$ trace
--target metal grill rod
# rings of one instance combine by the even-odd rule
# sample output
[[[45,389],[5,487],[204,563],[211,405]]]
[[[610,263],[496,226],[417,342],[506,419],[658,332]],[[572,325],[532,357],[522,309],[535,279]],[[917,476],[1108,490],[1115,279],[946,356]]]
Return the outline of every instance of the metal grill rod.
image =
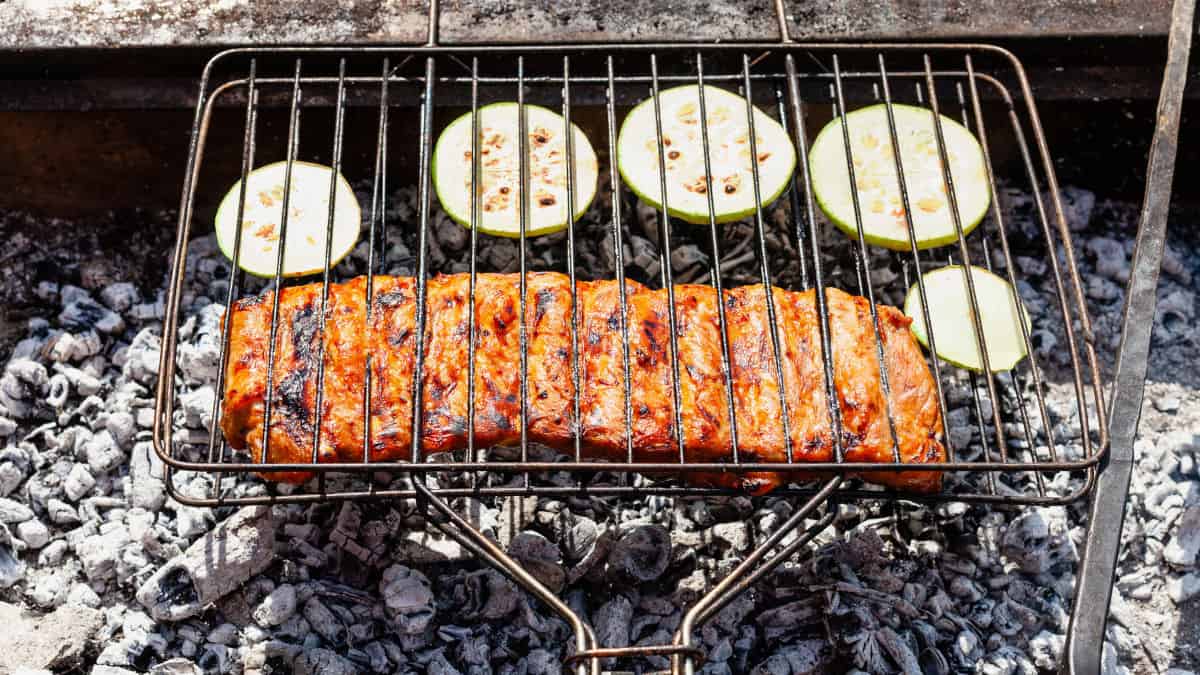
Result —
[[[573,430],[573,448],[575,460],[582,461],[582,424],[580,382],[578,325],[579,315],[575,255],[575,224],[576,202],[574,135],[571,117],[570,78],[570,65],[569,56],[563,56],[563,108],[566,162],[567,194],[567,256],[568,276],[571,290],[570,313],[571,364],[572,396],[571,425]]]
[[[781,430],[784,438],[787,463],[793,463],[793,443],[787,394],[787,385],[782,363],[783,351],[781,347],[774,288],[769,265],[763,213],[760,173],[758,165],[758,143],[750,75],[750,60],[748,55],[743,54],[743,86],[749,130],[748,139],[750,150],[752,183],[755,201],[754,228],[757,245],[756,252],[759,265],[760,281],[764,289],[765,307],[772,345],[773,364],[778,384],[778,396],[781,414]]]
[[[241,259],[243,226],[248,177],[254,159],[257,100],[254,82],[257,68],[256,60],[252,59],[249,71],[243,145],[245,149],[241,166],[239,197],[232,264],[226,298],[223,325],[231,325],[233,304],[238,292],[241,278],[239,263]],[[231,329],[223,332],[218,362],[220,366],[214,391],[223,391],[226,371],[228,364],[228,349],[232,334]],[[211,425],[207,457],[209,462],[213,462],[223,455],[219,450],[217,439],[218,424]],[[214,397],[212,420],[219,420],[223,397]],[[218,490],[214,496],[220,496]]]
[[[428,460],[413,464],[402,461],[364,465],[360,462],[288,463],[225,465],[230,471],[252,471],[266,474],[286,472],[338,472],[398,470],[420,474],[444,471],[475,470],[501,473],[550,472],[558,471],[577,472],[597,471],[614,472],[624,471],[654,474],[702,473],[728,471],[748,472],[811,473],[825,471],[839,471],[846,474],[885,472],[930,471],[1003,471],[1010,472],[1082,470],[1100,461],[1095,457],[1077,462],[1010,461],[1004,464],[983,461],[935,462],[916,464],[823,461],[788,464],[784,462],[743,461],[739,464],[715,461],[679,463],[675,462],[609,462],[600,460],[562,461],[531,460],[527,462],[493,461]],[[178,468],[198,467],[202,469],[208,465],[184,462],[173,459]]]
[[[668,202],[669,198],[666,180],[666,164],[657,55],[652,53],[650,57],[651,80],[651,92],[654,109],[661,203],[659,224],[662,282],[668,296],[669,356],[672,366],[672,392],[674,435],[677,444],[680,464],[685,462],[685,439],[681,406],[682,398],[678,360],[678,331],[676,319],[676,306],[671,255],[671,232]],[[631,381],[626,379],[626,389],[631,388]],[[614,202],[614,209],[619,207]],[[612,161],[616,158],[615,152]]]
[[[1019,368],[1015,368],[1007,374],[1009,381],[1012,385],[1021,419],[1021,425],[1025,432],[1025,442],[1033,459],[1038,460],[1036,437],[1030,423],[1030,416],[1025,405],[1025,383],[1018,376]],[[1019,325],[1025,344],[1026,356],[1030,370],[1038,372],[1037,355],[1028,336],[1025,312],[1018,311],[1015,322]],[[991,257],[991,240],[984,230],[979,236],[983,246],[984,269],[996,274]],[[1020,306],[1020,296],[1016,289],[1016,283],[1012,258],[1006,258],[1005,265],[1015,306]],[[1054,432],[1052,432],[1048,417],[1043,409],[1043,429],[1050,447],[1051,459],[1057,460],[1057,451],[1054,447]],[[957,88],[962,118],[962,125],[971,130],[971,118],[967,111],[966,100],[960,83]],[[1037,486],[1038,495],[1045,495],[1045,479],[1040,472],[1033,472],[1033,479]],[[988,150],[984,149],[985,172],[990,176],[992,172]],[[971,389],[977,393],[976,376],[972,375]],[[989,188],[992,192],[992,202],[996,202],[995,190],[989,180]],[[979,436],[984,439],[984,449],[991,451],[984,437],[984,432],[980,431]],[[983,411],[977,411],[977,419],[983,424]],[[1003,380],[1005,374],[996,374],[997,380]],[[992,207],[996,214],[1001,213],[994,203]],[[980,141],[980,148],[983,148],[984,141]],[[1043,394],[1039,389],[1037,393],[1039,397]]]
[[[532,485],[528,488],[519,485],[436,488],[436,494],[446,499],[460,498],[523,497],[545,498],[657,496],[689,498],[744,496],[744,492],[729,489],[673,485],[652,484],[639,486],[619,485],[577,486],[567,489],[561,487]],[[1060,506],[1073,504],[1090,493],[1095,483],[1093,475],[1089,474],[1088,479],[1070,494],[1059,496],[1018,495],[1012,492],[996,494],[976,492],[941,494],[911,494],[890,490],[844,487],[836,492],[839,499],[881,500],[933,504],[949,501],[973,504]],[[226,497],[222,505],[236,504],[240,506],[286,504],[303,504],[390,499],[415,499],[418,495],[413,487],[378,488],[374,486],[364,486],[359,488],[331,490],[326,493],[296,491],[290,494],[260,494],[234,498]],[[167,486],[168,495],[177,502],[188,506],[211,507],[219,505],[216,499],[202,497]],[[791,487],[774,490],[772,497],[810,497],[817,491],[810,487]],[[166,474],[171,477],[177,470],[168,464]]]
[[[472,128],[471,155],[472,174],[470,187],[471,191],[469,275],[468,298],[468,393],[467,426],[468,441],[467,458],[472,461],[476,460],[475,435],[476,399],[477,392],[475,384],[476,372],[476,290],[477,282],[478,234],[480,218],[480,201],[482,190],[480,147],[480,137],[482,130],[479,117],[478,83],[478,57],[473,57],[471,67],[472,71],[471,92],[471,124]],[[473,483],[477,480],[473,471]]]
[[[973,126],[983,152],[989,187],[993,196],[991,209],[993,221],[1001,247],[1007,279],[1015,294],[1017,287],[1016,269],[1010,249],[1004,224],[1004,217],[998,202],[998,192],[986,127],[983,123],[983,117],[973,60],[969,54],[964,57],[974,122]],[[1053,429],[1046,406],[1037,354],[1031,339],[1031,330],[1024,312],[1018,312],[1018,322],[1028,357],[1028,366],[1042,419],[1051,461],[1058,461]],[[1024,390],[1024,384],[1017,376],[1015,369],[1010,375],[1018,393]],[[1025,422],[1026,431],[1029,436],[1029,423],[1022,395],[1018,399]],[[1033,438],[1026,438],[1032,452],[1036,452]],[[970,118],[964,109],[964,121],[971,129]]]
[[[921,301],[922,317],[931,353],[936,354],[936,342],[929,313],[928,297],[921,269],[921,263],[905,173],[901,156],[901,149],[884,54],[880,53],[878,57],[879,69],[879,79],[884,100],[894,165],[897,172],[897,184],[901,199],[915,273],[916,283]],[[942,386],[941,359],[935,357],[929,360],[932,364],[935,386],[937,391],[939,411],[942,421],[943,442],[946,448],[948,457],[953,462],[955,458],[955,450],[946,429],[947,409],[944,390]]]
[[[799,254],[795,259],[800,269],[800,289],[805,290],[811,289],[807,259],[804,242],[806,242],[803,213],[803,208],[795,180],[792,180],[791,189],[787,189],[789,213],[788,218],[791,222],[792,228],[785,228],[784,236],[794,233],[796,248]],[[774,93],[776,100],[776,114],[789,140],[794,137],[791,126],[793,122],[787,108],[784,88],[776,81],[774,88]]]
[[[878,312],[872,282],[866,268],[868,257],[864,232],[864,224],[858,192],[854,187],[857,185],[849,126],[838,55],[834,54],[832,58],[834,74],[834,88],[836,95],[836,111],[843,121],[841,125],[851,197],[857,232],[856,266],[865,289],[869,305],[881,386],[884,392],[885,412],[893,445],[893,458],[896,463],[900,463],[899,441],[891,405],[891,393],[883,342],[880,334]]]
[[[706,104],[703,57],[698,51],[695,58],[703,162],[705,170],[706,198],[708,210],[710,242],[713,261],[711,270],[712,284],[715,289],[722,372],[726,393],[733,464],[740,464],[740,457],[735,398],[733,386],[733,370],[728,333],[721,268],[721,259],[713,190],[714,186],[711,162],[711,149],[708,130],[709,125]],[[752,165],[756,165],[756,157],[751,157]],[[671,314],[675,314],[675,307],[672,303]],[[753,124],[753,116],[748,123]],[[664,143],[660,135],[659,143]]]
[[[366,344],[373,345],[374,327],[374,260],[376,245],[376,222],[379,220],[383,250],[380,256],[381,272],[386,261],[387,238],[386,233],[386,167],[387,161],[389,77],[390,59],[385,58],[382,65],[381,88],[380,97],[381,101],[376,144],[376,155],[372,188],[372,209],[370,217],[366,283],[364,294],[365,309],[363,330],[367,337]],[[373,383],[373,352],[368,352],[364,359],[363,424],[364,431],[362,447],[363,463],[370,463],[372,428],[371,404]],[[374,492],[375,485],[372,481],[370,488]]]
[[[471,76],[469,66],[467,75],[440,75],[435,78],[436,84],[469,84],[475,80],[482,85],[514,85],[517,81],[517,76]],[[564,79],[561,75],[543,74],[526,74],[524,84],[532,88],[563,84]],[[738,85],[745,79],[739,68],[739,73],[710,73],[705,75],[706,82]],[[616,81],[622,84],[651,84],[654,78],[651,74],[625,74],[617,76]],[[603,85],[607,80],[605,75],[571,75],[570,82],[577,85]],[[868,70],[842,70],[842,80],[859,79],[878,79],[878,69]],[[751,72],[750,79],[754,82],[777,83],[786,76],[781,72]],[[302,80],[307,84],[336,86],[339,80],[338,76],[306,75]],[[659,74],[659,83],[695,83],[695,75]],[[270,85],[291,85],[292,77],[265,77],[260,75],[257,79],[260,89]],[[967,70],[941,68],[933,71],[936,78],[967,78]],[[425,78],[421,74],[409,75],[393,72],[388,77],[395,82],[412,83],[423,83]],[[362,76],[346,75],[345,82],[349,85],[377,84],[380,76]],[[926,71],[901,69],[889,72],[889,78],[924,78]],[[320,95],[312,95],[305,107],[334,107],[330,100]],[[807,72],[802,77],[806,79],[832,81],[836,75],[831,72]],[[226,87],[244,87],[246,78],[230,79],[212,94],[210,98]],[[347,102],[351,104],[364,104],[373,100],[368,92],[361,92]],[[992,81],[999,89],[1005,86],[986,73],[976,72],[978,79]],[[458,63],[458,57],[447,57]]]
[[[935,85],[930,56],[926,53],[923,58],[925,67],[927,88],[944,183],[957,238],[959,253],[963,262],[962,267],[970,304],[972,327],[983,366],[985,382],[992,405],[993,421],[1000,453],[1006,460],[1007,446],[1004,438],[1003,425],[1000,415],[1000,400],[997,394],[980,313],[978,297],[975,287],[973,275],[968,272],[971,266],[971,258],[965,238],[949,156],[946,145],[939,103]]]
[[[275,291],[272,295],[272,309],[269,333],[266,391],[264,401],[264,420],[262,439],[262,449],[259,462],[265,464],[270,457],[270,436],[269,432],[272,422],[272,406],[274,398],[274,377],[282,271],[286,254],[287,234],[290,217],[289,210],[294,165],[298,150],[299,139],[302,60],[298,58],[295,63],[288,131],[286,162],[281,211],[279,242],[274,275],[274,285]]]
[[[315,402],[316,423],[313,432],[313,442],[312,461],[317,464],[319,458],[322,438],[321,430],[324,413],[322,404],[325,385],[325,343],[324,336],[327,328],[329,287],[332,258],[333,231],[336,212],[336,195],[341,169],[345,111],[345,85],[344,81],[346,62],[344,58],[339,61],[339,78],[335,116],[334,142],[329,192],[329,206],[326,218],[326,236],[322,282],[319,329],[317,333],[318,351]],[[324,483],[324,473],[318,476],[323,491]]]
[[[520,196],[519,207],[519,241],[518,250],[519,272],[519,338],[520,350],[519,357],[520,367],[519,390],[520,412],[520,455],[522,464],[528,462],[528,348],[527,325],[527,221],[531,189],[529,173],[527,112],[525,107],[524,56],[519,56],[517,60],[518,79],[517,86],[518,108],[518,161],[521,184],[517,190]],[[524,472],[523,483],[527,488],[530,484],[530,473]]]
[[[841,411],[838,402],[833,372],[833,356],[826,287],[823,276],[819,236],[817,231],[813,190],[809,166],[808,147],[805,130],[803,106],[799,91],[798,75],[793,55],[789,53],[785,56],[786,82],[790,107],[793,140],[799,152],[800,175],[803,181],[805,200],[805,214],[808,225],[810,251],[815,285],[815,302],[821,345],[821,355],[825,388],[825,396],[831,429],[835,430],[832,440],[836,461],[840,464],[845,460],[842,434],[835,431],[842,429]],[[797,246],[803,249],[803,242],[799,218],[797,218]]]
[[[412,393],[412,438],[411,461],[414,465],[421,460],[421,432],[423,425],[423,382],[422,378],[425,353],[425,334],[427,315],[427,283],[428,233],[431,207],[430,170],[432,147],[432,132],[436,65],[434,56],[428,56],[425,63],[425,86],[421,110],[420,154],[419,163],[419,220],[415,302],[414,335],[415,342]],[[431,30],[431,41],[435,34]]]
[[[621,345],[623,376],[623,394],[626,449],[626,461],[633,464],[634,454],[632,423],[632,380],[629,347],[628,306],[626,285],[620,192],[621,180],[620,173],[615,162],[610,161],[610,182],[613,195],[612,204],[612,233],[614,241],[614,274],[617,280],[620,311],[619,316],[619,326],[622,339]],[[609,158],[617,157],[616,144],[617,130],[616,126],[614,69],[612,56],[607,56],[606,61],[608,79],[606,94],[606,117],[608,138]],[[663,162],[660,149],[660,168]]]

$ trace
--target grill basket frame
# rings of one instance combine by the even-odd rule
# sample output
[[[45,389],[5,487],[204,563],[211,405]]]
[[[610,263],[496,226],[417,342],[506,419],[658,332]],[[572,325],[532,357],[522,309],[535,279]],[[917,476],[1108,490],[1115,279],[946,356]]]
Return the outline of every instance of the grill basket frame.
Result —
[[[567,122],[586,94],[604,94],[610,166],[620,101],[683,82],[739,88],[785,124],[799,151],[798,168],[783,201],[806,287],[827,287],[819,261],[826,255],[807,171],[808,136],[816,130],[806,121],[815,106],[832,106],[831,117],[865,99],[868,86],[880,103],[897,103],[905,84],[915,85],[915,102],[962,121],[982,140],[994,199],[984,223],[966,236],[959,221],[957,247],[890,254],[925,293],[919,270],[961,260],[995,269],[1016,286],[1019,274],[1009,247],[984,108],[996,101],[1000,111],[990,117],[1009,123],[1037,209],[1046,252],[1057,286],[1057,311],[1070,353],[1080,432],[1074,439],[1055,438],[1045,404],[1043,374],[1029,336],[1035,326],[1021,323],[1030,356],[1010,374],[970,374],[977,430],[984,447],[983,460],[959,461],[947,432],[948,462],[921,465],[921,470],[975,473],[986,484],[929,495],[902,495],[906,499],[1003,503],[1066,504],[1088,494],[1107,446],[1107,425],[1092,333],[1052,161],[1024,69],[1013,53],[983,44],[756,44],[728,45],[588,45],[472,47],[234,49],[217,54],[205,68],[197,108],[167,302],[154,444],[169,470],[207,472],[218,476],[212,496],[176,494],[182,502],[198,505],[250,504],[416,496],[415,487],[381,486],[371,479],[358,486],[330,488],[325,476],[332,472],[366,475],[389,471],[421,476],[436,472],[500,472],[523,475],[520,485],[431,488],[444,497],[496,495],[645,494],[692,496],[729,493],[733,490],[662,484],[544,486],[530,483],[530,473],[554,471],[594,474],[599,472],[780,471],[848,475],[859,472],[912,470],[912,464],[842,462],[839,447],[833,462],[751,463],[737,459],[724,463],[633,463],[632,445],[626,462],[586,461],[578,452],[566,462],[530,461],[523,437],[520,461],[464,461],[372,462],[364,447],[364,461],[312,464],[265,463],[235,458],[216,430],[229,340],[228,328],[222,334],[221,365],[206,461],[189,461],[173,438],[175,357],[190,238],[198,233],[193,216],[208,129],[227,98],[244,112],[242,177],[255,165],[257,117],[264,101],[284,97],[289,110],[286,161],[297,161],[300,118],[305,106],[334,106],[332,165],[341,170],[346,109],[375,93],[379,124],[369,234],[373,263],[377,239],[387,242],[388,115],[405,93],[416,94],[423,127],[417,136],[420,167],[417,278],[428,275],[428,234],[433,214],[429,172],[439,87],[478,110],[480,87],[507,90],[522,104],[546,103],[555,87]],[[318,477],[316,489],[243,496],[222,494],[219,476],[231,472],[313,471]],[[868,250],[861,235],[842,242],[852,249],[860,294],[875,300]],[[609,203],[617,265],[622,265],[622,186],[614,168]],[[755,215],[756,258],[763,283],[773,280],[764,235],[769,209],[760,207]],[[1004,429],[1007,422],[1020,422],[1033,458],[1011,459]],[[1032,388],[1034,401],[1018,396],[1016,409],[1005,413],[996,382],[1007,378],[1020,390]],[[1047,492],[1044,484],[1060,472],[1078,472],[1084,476],[1066,495]],[[996,487],[996,474],[1022,472],[1034,477],[1025,492]],[[515,64],[515,76],[480,74],[481,55]],[[710,278],[719,290],[723,286],[717,230],[712,228]],[[943,420],[947,409],[943,380],[951,365],[931,356]],[[235,269],[225,297],[225,321],[243,290]],[[827,388],[830,369],[827,312],[819,301]],[[570,225],[565,243],[569,276],[575,281],[575,224]],[[1056,445],[1075,442],[1083,449],[1078,459],[1059,458]],[[871,498],[901,495],[845,486],[844,495]],[[665,206],[658,215],[661,237],[675,244]],[[527,410],[527,349],[521,349],[523,415]],[[573,324],[572,375],[578,383],[578,326]],[[379,66],[378,76],[346,71],[363,61]],[[480,236],[471,230],[471,275],[475,275]],[[417,322],[425,325],[424,284],[418,283]],[[876,70],[843,69],[844,61],[877,63]],[[788,487],[775,494],[812,495],[814,487]],[[519,245],[521,273],[529,271],[525,236]],[[662,283],[670,288],[672,266],[664,253]],[[773,320],[773,357],[779,358],[779,328]],[[918,63],[920,69],[890,69],[888,62]],[[727,343],[721,359],[729,386],[730,362]],[[975,65],[981,61],[1006,71],[995,75]],[[322,277],[325,298],[332,277],[328,265]],[[472,340],[468,382],[474,382],[474,344]],[[761,105],[763,91],[774,94],[774,106]],[[673,402],[676,421],[682,416],[677,390]],[[954,195],[953,177],[945,170],[949,195]],[[630,382],[625,380],[628,431]],[[580,74],[579,63],[591,64],[593,72]],[[475,456],[472,432],[467,456]],[[827,101],[812,92],[827,89]],[[221,79],[229,71],[245,76]],[[601,61],[607,73],[594,72]]]

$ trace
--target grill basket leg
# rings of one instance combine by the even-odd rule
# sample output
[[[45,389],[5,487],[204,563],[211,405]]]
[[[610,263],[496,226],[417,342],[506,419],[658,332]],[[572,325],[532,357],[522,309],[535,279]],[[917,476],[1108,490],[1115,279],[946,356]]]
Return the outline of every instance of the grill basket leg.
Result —
[[[592,629],[551,591],[535,578],[498,546],[475,528],[440,498],[429,491],[419,479],[413,483],[420,500],[424,502],[427,508],[438,512],[445,520],[433,520],[435,525],[482,560],[511,578],[551,608],[570,625],[575,635],[577,652],[595,649],[596,640]],[[574,671],[578,675],[599,675],[599,661],[593,659],[590,667],[580,663]]]
[[[674,644],[681,648],[672,659],[672,675],[694,675],[697,664],[691,653],[691,639],[693,631],[718,612],[737,596],[744,592],[766,574],[786,560],[818,534],[830,526],[837,514],[836,505],[831,503],[824,517],[794,540],[781,548],[769,559],[763,560],[787,535],[798,527],[808,515],[829,498],[843,481],[838,477],[827,481],[820,491],[796,512],[715,587],[686,612],[676,634]]]
[[[1140,417],[1156,301],[1156,291],[1163,254],[1184,90],[1186,79],[1196,0],[1176,0],[1173,5],[1167,60],[1148,162],[1146,190],[1132,263],[1132,273],[1127,292],[1110,415],[1110,447],[1093,489],[1088,530],[1068,633],[1064,672],[1073,675],[1091,675],[1101,672],[1101,658],[1126,501],[1134,460],[1133,445]]]
[[[481,560],[512,579],[547,605],[571,626],[575,636],[576,654],[568,658],[566,664],[575,675],[599,675],[602,658],[659,655],[672,657],[671,674],[694,674],[703,651],[691,644],[691,632],[767,573],[786,560],[831,524],[837,513],[832,504],[821,519],[783,546],[778,546],[821,506],[828,501],[842,481],[840,477],[829,480],[720,583],[688,610],[672,644],[615,648],[599,646],[590,626],[555,595],[506,553],[419,481],[414,481],[414,487],[427,512],[436,512],[440,518],[430,519],[436,526]],[[768,559],[768,555],[778,548],[777,552]]]

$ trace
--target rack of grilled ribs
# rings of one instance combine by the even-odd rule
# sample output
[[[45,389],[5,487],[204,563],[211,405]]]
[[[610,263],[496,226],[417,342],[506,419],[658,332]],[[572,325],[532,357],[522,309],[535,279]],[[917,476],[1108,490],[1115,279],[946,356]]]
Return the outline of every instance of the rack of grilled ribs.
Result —
[[[526,276],[527,440],[570,453],[577,428],[584,458],[624,461],[627,451],[625,388],[630,390],[634,462],[679,462],[678,432],[682,435],[686,463],[733,462],[731,430],[715,289],[705,285],[674,286],[681,429],[676,430],[668,293],[626,280],[629,380],[624,374],[618,281],[578,281],[576,288],[580,417],[574,424],[571,325],[572,288],[566,275],[532,272]],[[401,460],[411,457],[416,288],[413,277],[374,276],[372,312],[366,312],[367,277],[329,285],[324,326],[320,318],[322,283],[283,288],[279,299],[268,463],[312,462],[319,358],[324,360],[319,462],[361,462],[364,457],[364,393],[367,358],[370,354],[370,461]],[[903,464],[946,462],[936,389],[924,357],[908,329],[910,320],[894,307],[877,306],[890,395],[885,396],[868,300],[829,288],[826,294],[844,459],[848,462],[893,462],[896,449]],[[723,296],[740,462],[788,462],[777,371],[763,285],[727,289]],[[464,449],[468,444],[469,276],[457,274],[428,279],[420,447],[427,454]],[[475,447],[518,444],[520,437],[520,276],[515,274],[478,274],[475,293]],[[777,289],[773,290],[793,462],[833,462],[834,446],[815,293]],[[236,301],[220,425],[230,445],[261,458],[273,298],[270,292]],[[685,480],[761,494],[797,478],[795,473],[732,471],[701,474],[684,472]],[[882,471],[864,476],[872,482],[925,493],[940,488],[940,473],[933,471]],[[296,482],[309,478],[306,472],[267,472],[270,479]]]

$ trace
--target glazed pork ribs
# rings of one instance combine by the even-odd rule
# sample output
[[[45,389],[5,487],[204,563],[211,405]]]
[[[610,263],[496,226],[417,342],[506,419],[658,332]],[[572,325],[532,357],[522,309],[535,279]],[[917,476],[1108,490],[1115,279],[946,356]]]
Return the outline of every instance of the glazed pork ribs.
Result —
[[[624,461],[627,453],[626,385],[631,405],[631,438],[635,462],[679,462],[681,437],[685,462],[732,462],[734,434],[740,462],[787,463],[789,448],[783,429],[782,385],[793,462],[833,462],[835,425],[830,419],[815,293],[773,289],[783,383],[779,378],[762,285],[733,288],[720,297],[709,285],[676,285],[674,291],[681,427],[676,424],[668,294],[626,280],[629,380],[626,384],[619,281],[579,281],[576,288],[580,415],[574,420],[571,327],[572,289],[566,275],[534,272],[526,276],[527,440],[572,453],[577,429],[585,458]],[[366,311],[367,277],[329,286],[325,322],[321,322],[322,283],[285,288],[280,294],[271,385],[267,381],[273,293],[238,300],[232,313],[230,350],[220,424],[230,444],[260,460],[266,433],[270,436],[268,463],[304,463],[321,462],[397,461],[412,458],[417,286],[413,277],[374,276],[371,312]],[[868,300],[828,288],[827,299],[842,447],[846,462],[895,462],[918,464],[946,461],[936,390],[924,356],[908,328],[910,320],[894,307],[878,306],[879,327],[890,390],[885,395]],[[419,442],[424,454],[464,449],[468,443],[469,277],[461,273],[428,279]],[[518,444],[521,436],[520,295],[519,274],[478,274],[475,292],[475,367],[473,431],[476,447]],[[702,474],[683,471],[686,480],[760,494],[797,478],[797,473],[728,471]],[[928,492],[940,488],[940,472],[916,471],[872,472],[866,479],[905,490]],[[731,424],[717,302],[724,302],[735,414]],[[319,360],[323,359],[320,430],[315,432]],[[308,472],[265,472],[274,480],[303,481]],[[272,398],[269,422],[266,418],[268,389]],[[368,385],[370,411],[363,415]]]

